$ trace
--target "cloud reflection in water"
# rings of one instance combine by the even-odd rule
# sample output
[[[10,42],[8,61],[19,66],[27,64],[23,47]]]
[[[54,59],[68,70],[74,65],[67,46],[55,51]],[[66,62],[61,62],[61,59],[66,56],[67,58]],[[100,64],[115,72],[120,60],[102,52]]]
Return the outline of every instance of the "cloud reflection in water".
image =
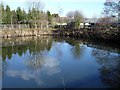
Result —
[[[60,72],[60,70],[58,66],[59,66],[59,63],[57,59],[48,57],[43,57],[42,56],[42,60],[41,59],[41,58],[37,59],[36,60],[40,62],[41,61],[42,61],[42,63],[41,64],[43,65],[38,64],[41,66],[39,68],[39,66],[35,64],[33,64],[37,66],[37,70],[36,68],[31,69],[32,67],[31,63],[33,63],[32,59],[31,61],[30,59],[28,63],[25,63],[26,68],[23,70],[24,69],[16,70],[12,70],[8,69],[6,72],[7,76],[10,76],[14,78],[15,77],[19,77],[24,80],[29,80],[34,79],[38,84],[39,85],[44,84],[42,78],[41,77],[41,73],[44,72],[46,73],[44,74],[51,75],[56,74]],[[31,68],[28,68],[28,66],[31,66]]]

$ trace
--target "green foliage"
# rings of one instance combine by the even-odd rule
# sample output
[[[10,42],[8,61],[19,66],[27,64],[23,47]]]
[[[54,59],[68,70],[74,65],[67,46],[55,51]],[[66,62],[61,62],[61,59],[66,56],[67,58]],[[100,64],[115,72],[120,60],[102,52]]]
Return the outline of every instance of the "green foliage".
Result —
[[[11,12],[12,18],[12,22],[13,24],[17,24],[18,18],[17,19],[17,15],[15,11],[16,10],[12,10]]]
[[[48,22],[51,23],[52,21],[52,16],[50,12],[51,11],[47,11]]]
[[[79,11],[75,11],[74,14],[75,27],[77,29],[81,28],[80,27],[80,22],[84,21],[83,20],[83,17],[81,13]]]
[[[5,14],[4,21],[5,24],[10,24],[11,22],[11,14],[10,7],[7,5],[5,10],[4,13]]]
[[[22,19],[23,23],[27,23],[27,15],[24,9],[22,12],[22,16],[23,18]]]
[[[26,20],[27,22],[27,18],[28,14],[23,10],[22,11],[20,7],[18,7],[16,11],[14,10],[10,10],[10,8],[7,4],[6,8],[3,4],[0,5],[2,9],[2,23],[5,24],[17,24],[21,22],[23,23],[24,21],[24,24]],[[4,7],[5,7],[5,8],[4,9]]]
[[[20,7],[18,7],[16,11],[18,22],[23,21],[23,15],[22,11]]]
[[[12,24],[29,24],[30,29],[31,28],[34,28],[41,27],[41,28],[45,26],[47,23],[47,19],[49,23],[51,23],[52,17],[52,16],[49,11],[47,12],[42,12],[44,11],[37,9],[39,8],[34,7],[30,8],[28,12],[26,12],[23,8],[23,10],[19,7],[15,10],[11,10],[9,6],[7,6],[9,5],[5,6],[2,4],[0,4],[2,13],[2,23],[5,24],[11,24],[12,27]],[[43,21],[43,22],[41,21],[42,19]],[[48,15],[48,19],[47,17]]]
[[[82,12],[77,11],[73,11],[75,12],[71,11],[67,13],[67,17],[68,21],[67,19],[68,23],[70,23],[71,30],[72,29],[79,29],[80,27],[80,23],[83,22],[83,18],[84,18],[82,14],[80,13]]]
[[[27,20],[31,20],[32,18],[32,14],[31,10],[29,10],[27,16]]]
[[[8,58],[11,59],[13,53],[14,54],[19,54],[17,55],[21,56],[27,52],[28,51],[31,53],[29,54],[34,54],[38,52],[43,52],[41,51],[48,50],[48,52],[51,48],[52,44],[52,39],[50,38],[45,38],[41,37],[43,38],[39,38],[35,39],[34,37],[29,39],[31,40],[29,41],[27,41],[27,39],[22,40],[20,39],[17,40],[21,41],[21,45],[8,46],[2,47],[2,60],[5,61],[7,57]],[[3,43],[7,42],[8,44],[12,39],[9,41],[4,41]],[[13,42],[17,42],[15,41],[13,40]],[[25,41],[26,43],[24,46]]]
[[[5,17],[6,15],[3,3],[0,4],[0,5],[2,13],[2,23],[5,23]]]

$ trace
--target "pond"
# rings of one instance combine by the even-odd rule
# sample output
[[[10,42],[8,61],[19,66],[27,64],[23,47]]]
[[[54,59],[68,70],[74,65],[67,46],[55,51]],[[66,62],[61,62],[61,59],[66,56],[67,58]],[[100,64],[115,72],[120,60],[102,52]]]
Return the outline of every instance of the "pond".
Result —
[[[18,37],[20,38],[15,38],[3,39],[2,48],[1,46],[2,52],[2,56],[0,56],[2,59],[2,87],[5,88],[112,88],[119,87],[120,83],[120,48],[116,46],[116,47],[111,46],[102,44],[97,44],[82,40],[68,38],[64,38],[40,37],[26,37],[22,38]]]

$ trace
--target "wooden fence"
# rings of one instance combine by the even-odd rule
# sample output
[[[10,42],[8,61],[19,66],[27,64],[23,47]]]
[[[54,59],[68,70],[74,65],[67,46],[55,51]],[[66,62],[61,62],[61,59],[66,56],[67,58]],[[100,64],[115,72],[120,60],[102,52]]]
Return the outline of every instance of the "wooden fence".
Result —
[[[27,24],[12,24],[14,25],[8,24],[0,24],[0,28],[1,30],[5,30],[8,29],[6,30],[16,29],[17,28],[18,29],[29,28],[29,25]]]

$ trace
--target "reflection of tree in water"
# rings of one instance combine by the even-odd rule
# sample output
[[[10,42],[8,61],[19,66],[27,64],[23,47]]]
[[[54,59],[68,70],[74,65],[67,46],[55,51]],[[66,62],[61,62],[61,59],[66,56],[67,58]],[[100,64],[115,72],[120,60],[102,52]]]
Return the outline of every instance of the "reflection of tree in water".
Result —
[[[75,58],[79,59],[81,56],[83,51],[80,45],[79,44],[75,46],[73,46],[72,51],[73,54]]]
[[[30,54],[35,54],[33,53],[45,50],[50,50],[50,49],[52,45],[52,39],[50,38],[45,37],[47,38],[42,37],[44,38],[37,38],[33,37],[33,38],[29,40],[27,39],[23,39],[22,41],[20,37],[17,41],[12,41],[2,42],[8,44],[10,43],[8,42],[17,43],[15,42],[20,41],[20,44],[16,45],[12,45],[12,44],[7,46],[3,46],[2,49],[2,60],[4,61],[7,59],[5,58],[11,59],[13,53],[14,54],[19,54],[17,55],[21,56],[26,53],[27,50],[29,50]],[[37,41],[37,46],[36,44]],[[35,48],[36,46],[36,50]]]
[[[62,50],[62,43],[61,43],[55,42],[57,43],[53,43],[53,46],[55,50],[54,58],[55,56],[59,61],[62,56],[63,55]]]
[[[18,48],[15,49],[17,53],[19,53],[21,56],[21,52],[24,53],[25,50],[25,53],[28,49],[30,53],[31,54],[28,54],[27,60],[24,60],[25,66],[27,68],[23,69],[18,70],[20,71],[16,70],[9,70],[5,72],[8,76],[10,76],[14,77],[18,76],[25,80],[28,80],[33,79],[39,84],[43,84],[41,76],[41,71],[46,71],[44,72],[50,75],[54,74],[59,72],[58,65],[59,65],[58,61],[54,58],[49,58],[47,55],[47,54],[50,49],[52,45],[52,40],[44,39],[40,40],[40,39],[38,40],[34,40],[30,42],[26,45],[24,46],[26,47],[22,46],[19,47],[23,50],[20,52],[19,50],[21,50],[18,47],[19,46],[15,46]],[[23,47],[23,49],[21,48]],[[14,47],[13,48],[14,50]]]
[[[2,78],[2,58],[1,55],[2,57],[2,53],[1,49],[3,48],[0,48],[0,81]]]
[[[36,42],[30,44],[35,44],[33,46],[35,47],[31,49],[33,50],[31,51],[34,51],[29,58],[29,60],[27,62],[28,67],[35,69],[39,69],[44,65],[44,61],[45,57],[44,59],[45,56],[44,51],[48,51],[46,49],[46,47],[50,45],[48,45],[48,40],[47,39],[44,39],[40,40],[33,40]],[[38,51],[39,50],[41,51]]]
[[[37,70],[38,69],[39,69],[43,66],[45,62],[44,61],[45,57],[44,59],[45,55],[41,52],[39,53],[34,54],[28,58],[29,60],[28,59],[26,63],[28,67],[32,69],[32,68]]]
[[[95,49],[92,51],[92,55],[96,57],[97,62],[101,65],[101,68],[99,70],[101,74],[101,76],[100,77],[103,83],[109,85],[111,87],[115,87],[113,88],[117,87],[120,87],[120,55],[119,54],[115,54],[111,53],[108,51],[101,50],[97,49]]]
[[[71,47],[72,56],[73,54],[74,58],[79,59],[82,55],[84,51],[85,48],[82,46],[81,47],[82,43],[83,42],[80,42],[74,39],[68,38],[63,38],[65,39],[59,38],[55,38],[54,37],[55,41],[61,42],[65,42],[69,44],[70,46],[71,44],[72,49]],[[60,47],[58,45],[58,50],[56,51],[60,52],[60,49],[59,51]],[[69,53],[69,52],[68,51],[68,53]]]
[[[71,50],[75,58],[79,59],[82,55],[84,51],[84,47],[79,45],[81,45],[81,43],[79,42],[74,40],[70,40],[66,42],[69,43],[71,46],[72,44],[72,49]]]

